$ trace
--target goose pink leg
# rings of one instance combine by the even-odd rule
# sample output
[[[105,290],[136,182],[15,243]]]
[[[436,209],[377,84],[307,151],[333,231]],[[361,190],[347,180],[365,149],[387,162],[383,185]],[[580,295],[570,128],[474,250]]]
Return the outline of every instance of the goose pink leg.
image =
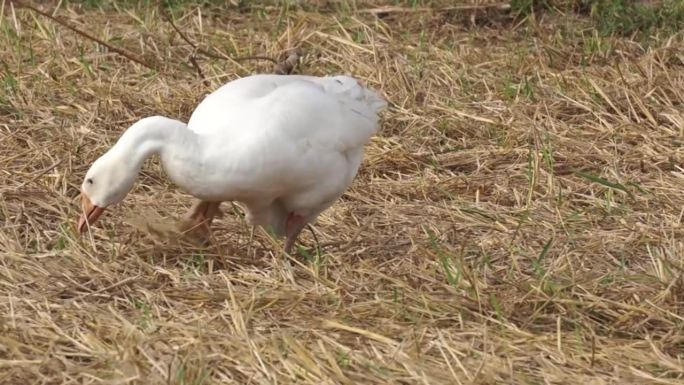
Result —
[[[284,246],[284,249],[286,253],[290,254],[293,245],[301,231],[306,224],[306,218],[302,216],[292,213],[290,213],[287,219],[286,226],[286,238]]]
[[[193,204],[193,205],[185,216],[185,219],[180,228],[185,232],[186,232],[198,235],[205,239],[209,237],[210,233],[210,225],[214,217],[220,216],[221,212],[219,208],[221,202],[198,201]]]

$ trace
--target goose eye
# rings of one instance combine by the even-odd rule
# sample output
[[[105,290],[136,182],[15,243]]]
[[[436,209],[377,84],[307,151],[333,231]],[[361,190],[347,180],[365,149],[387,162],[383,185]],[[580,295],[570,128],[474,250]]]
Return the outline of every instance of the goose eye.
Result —
[[[88,178],[87,180],[86,178],[86,183],[90,184],[91,186],[94,182],[92,178]]]

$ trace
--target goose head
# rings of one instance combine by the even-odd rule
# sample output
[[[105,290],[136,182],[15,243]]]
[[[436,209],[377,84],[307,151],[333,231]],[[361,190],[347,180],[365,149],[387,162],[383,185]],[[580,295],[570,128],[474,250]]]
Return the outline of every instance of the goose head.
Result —
[[[161,116],[152,116],[141,119],[127,129],[114,146],[92,164],[85,176],[80,190],[83,212],[77,223],[77,232],[82,233],[99,218],[108,207],[121,202],[132,189],[143,164],[146,159],[155,154],[160,154],[164,148],[184,159],[192,159],[197,150],[193,145],[197,137],[187,129],[186,123]],[[178,167],[179,163],[174,163],[172,167]]]
[[[85,177],[81,186],[81,199],[83,212],[78,221],[77,228],[79,233],[84,233],[88,226],[94,224],[103,213],[107,207],[114,205],[122,201],[131,190],[137,177],[138,171],[130,165],[130,159],[124,159],[115,152],[110,151],[95,161],[87,172]]]

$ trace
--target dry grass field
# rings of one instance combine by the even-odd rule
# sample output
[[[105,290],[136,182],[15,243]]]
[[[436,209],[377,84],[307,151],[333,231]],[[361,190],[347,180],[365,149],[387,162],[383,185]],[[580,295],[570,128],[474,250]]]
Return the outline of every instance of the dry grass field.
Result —
[[[601,15],[585,6],[527,6],[525,1],[473,2],[443,1],[180,2],[34,1],[3,0],[0,7],[0,384],[684,384],[684,33],[676,31],[683,9],[651,14],[652,19],[625,22],[609,10]],[[203,248],[178,239],[168,228],[193,202],[167,180],[156,158],[147,163],[131,195],[80,238],[73,224],[80,211],[78,189],[87,169],[136,119],[157,114],[186,120],[204,95],[231,79],[275,68],[269,60],[232,60],[245,55],[280,59],[295,47],[305,54],[294,72],[317,75],[351,73],[383,94],[390,103],[351,189],[314,224],[318,247],[310,231],[303,231],[298,252],[290,257],[262,231],[249,243],[249,229],[236,206],[225,205],[225,215],[213,224],[214,240]]]

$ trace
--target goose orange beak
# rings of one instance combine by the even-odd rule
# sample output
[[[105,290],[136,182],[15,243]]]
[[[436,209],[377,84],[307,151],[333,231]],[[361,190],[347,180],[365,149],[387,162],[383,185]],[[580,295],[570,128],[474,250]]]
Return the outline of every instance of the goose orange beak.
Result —
[[[78,233],[80,234],[84,233],[87,228],[91,225],[95,223],[105,210],[105,208],[94,205],[86,194],[82,191],[81,196],[83,209],[83,213],[81,215],[78,220],[77,227]]]

